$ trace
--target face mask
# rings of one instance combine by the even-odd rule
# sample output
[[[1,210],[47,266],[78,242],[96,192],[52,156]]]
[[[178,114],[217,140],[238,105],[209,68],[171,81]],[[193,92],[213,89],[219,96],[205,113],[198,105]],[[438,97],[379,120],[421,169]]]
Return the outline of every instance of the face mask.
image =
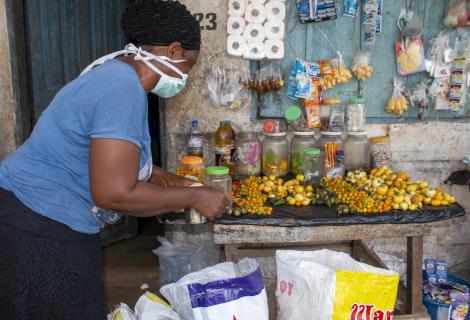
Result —
[[[92,69],[92,68],[118,56],[125,54],[135,54],[135,60],[142,61],[147,66],[155,72],[160,75],[160,79],[151,91],[153,93],[163,98],[169,98],[178,94],[185,86],[187,82],[188,76],[172,64],[169,62],[178,63],[184,62],[186,60],[173,60],[163,56],[156,56],[139,48],[132,44],[128,44],[125,49],[106,55],[96,60],[81,72],[80,77],[88,72]],[[181,76],[181,78],[172,77],[166,74],[150,62],[151,60],[155,60],[171,69]]]

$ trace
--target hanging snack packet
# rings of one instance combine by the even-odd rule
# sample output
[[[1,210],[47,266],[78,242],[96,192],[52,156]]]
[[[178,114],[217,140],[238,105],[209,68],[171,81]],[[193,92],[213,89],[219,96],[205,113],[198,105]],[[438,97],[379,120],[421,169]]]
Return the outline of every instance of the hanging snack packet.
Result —
[[[393,82],[393,92],[392,96],[387,103],[386,112],[394,115],[398,117],[402,117],[404,112],[408,110],[408,106],[409,102],[404,95],[405,88],[403,82],[400,78],[395,78]]]
[[[357,15],[359,7],[359,0],[344,0],[343,5],[343,16],[348,17],[355,18]]]
[[[305,100],[304,103],[305,110],[307,118],[307,124],[308,128],[312,129],[321,127],[320,114],[320,105],[318,102],[309,100]]]
[[[452,61],[452,65],[450,83],[449,99],[449,103],[451,110],[455,112],[459,112],[465,103],[466,97],[465,71],[465,66],[467,62],[467,58],[466,55],[456,55]]]
[[[320,22],[322,21],[333,20],[337,18],[336,7],[335,0],[297,0],[297,7],[299,19],[301,23]]]
[[[395,43],[396,59],[397,59],[398,75],[403,76],[421,72],[426,70],[425,63],[424,48],[422,40],[419,38],[404,38],[404,40],[400,40]]]
[[[373,73],[373,69],[370,64],[370,53],[361,51],[355,57],[353,61],[352,70],[352,71],[358,80],[363,81],[367,80],[372,74]]]

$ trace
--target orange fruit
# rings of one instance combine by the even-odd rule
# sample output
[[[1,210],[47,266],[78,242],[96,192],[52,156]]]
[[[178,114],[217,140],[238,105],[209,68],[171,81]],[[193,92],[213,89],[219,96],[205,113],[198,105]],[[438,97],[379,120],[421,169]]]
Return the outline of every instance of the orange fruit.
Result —
[[[436,200],[440,201],[444,200],[444,197],[442,193],[441,192],[437,192],[435,196],[434,195],[434,200]]]
[[[408,176],[407,174],[400,172],[401,173],[397,173],[397,178],[403,180],[403,181],[407,181],[409,177]]]
[[[441,205],[441,201],[439,200],[432,200],[431,203],[432,206],[440,206]]]

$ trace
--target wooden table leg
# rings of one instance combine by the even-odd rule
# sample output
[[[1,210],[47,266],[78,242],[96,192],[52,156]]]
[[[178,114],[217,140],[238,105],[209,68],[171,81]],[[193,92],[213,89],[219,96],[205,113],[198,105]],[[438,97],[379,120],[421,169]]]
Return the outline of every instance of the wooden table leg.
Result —
[[[225,256],[225,260],[228,261],[235,262],[235,263],[239,261],[239,259],[238,246],[235,244],[225,244],[224,247]]]
[[[356,261],[360,261],[360,259],[362,251],[362,241],[360,240],[353,240],[352,243],[352,258],[356,260]]]
[[[422,312],[422,272],[423,250],[423,236],[418,236],[416,237],[407,237],[407,313],[412,314],[416,314]]]

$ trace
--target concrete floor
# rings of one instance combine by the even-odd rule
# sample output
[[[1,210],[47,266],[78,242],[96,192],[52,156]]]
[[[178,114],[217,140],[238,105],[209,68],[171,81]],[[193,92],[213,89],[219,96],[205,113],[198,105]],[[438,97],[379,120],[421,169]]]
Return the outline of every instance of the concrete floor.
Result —
[[[105,290],[106,288],[108,310],[111,310],[122,302],[127,304],[133,309],[138,299],[146,290],[139,289],[144,282],[150,286],[148,290],[158,294],[158,259],[151,251],[158,247],[157,235],[163,235],[163,226],[158,224],[154,218],[144,219],[139,221],[139,235],[131,239],[117,242],[104,248],[103,252],[104,274]]]

